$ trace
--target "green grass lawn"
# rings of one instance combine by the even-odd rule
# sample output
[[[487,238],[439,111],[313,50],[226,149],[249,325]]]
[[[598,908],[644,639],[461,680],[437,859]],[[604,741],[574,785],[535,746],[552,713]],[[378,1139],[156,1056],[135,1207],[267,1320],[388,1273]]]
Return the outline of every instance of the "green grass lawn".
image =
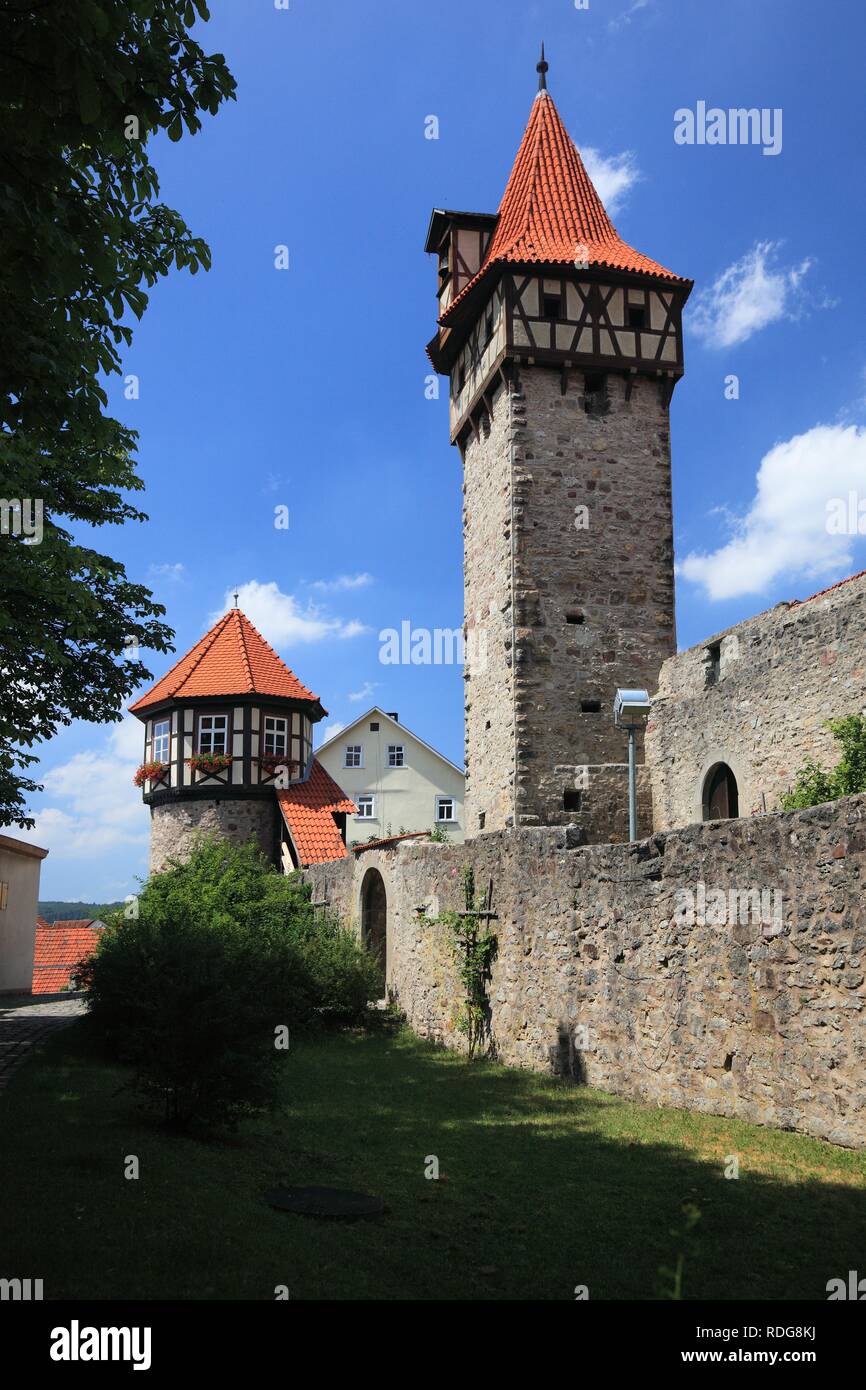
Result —
[[[657,1298],[662,1285],[658,1271],[684,1254],[684,1298],[826,1299],[826,1281],[863,1267],[866,1256],[866,1157],[799,1136],[683,1112],[641,1106],[538,1075],[465,1060],[421,1043],[408,1032],[344,1035],[297,1047],[287,1060],[283,1105],[270,1119],[247,1124],[236,1135],[206,1140],[169,1135],[142,1112],[123,1068],[107,1065],[88,1049],[80,1024],[60,1034],[22,1069],[0,1099],[0,1276],[43,1278],[46,1298],[273,1299],[276,1285],[287,1285],[292,1299],[573,1299],[575,1285],[588,1285],[591,1300]],[[378,1222],[329,1222],[271,1211],[262,1201],[262,1192],[279,1182],[360,1188],[384,1197],[389,1212]],[[695,1203],[702,1216],[693,1234],[683,1239],[682,1203]],[[140,1179],[124,1179],[124,1159],[132,1153],[140,1160]],[[739,1155],[740,1179],[724,1178],[725,1158]],[[427,1155],[440,1159],[439,1181],[423,1176]]]

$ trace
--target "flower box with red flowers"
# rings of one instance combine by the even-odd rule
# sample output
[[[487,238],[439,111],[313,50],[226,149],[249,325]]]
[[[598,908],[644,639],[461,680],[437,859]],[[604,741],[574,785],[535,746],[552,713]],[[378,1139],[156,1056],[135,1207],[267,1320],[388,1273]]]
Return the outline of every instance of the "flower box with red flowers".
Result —
[[[209,775],[214,775],[227,769],[231,764],[233,760],[231,755],[223,753],[219,754],[213,753],[199,753],[185,760],[187,764],[193,771]]]
[[[264,777],[273,777],[280,771],[284,770],[288,772],[290,779],[294,774],[294,769],[299,766],[298,761],[283,754],[266,753],[259,756],[258,763],[261,772]]]
[[[168,764],[161,761],[149,761],[139,766],[134,776],[135,786],[142,787],[146,781],[157,784],[166,778],[168,771]]]

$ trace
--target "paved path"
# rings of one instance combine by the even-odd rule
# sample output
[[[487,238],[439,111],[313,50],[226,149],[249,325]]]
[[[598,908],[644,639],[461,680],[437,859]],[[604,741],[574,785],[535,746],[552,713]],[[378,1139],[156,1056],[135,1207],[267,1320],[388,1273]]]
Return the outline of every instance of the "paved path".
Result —
[[[15,1067],[22,1061],[31,1048],[42,1044],[50,1033],[70,1023],[84,1012],[84,996],[66,993],[35,999],[31,996],[0,997],[0,1091],[2,1091]]]

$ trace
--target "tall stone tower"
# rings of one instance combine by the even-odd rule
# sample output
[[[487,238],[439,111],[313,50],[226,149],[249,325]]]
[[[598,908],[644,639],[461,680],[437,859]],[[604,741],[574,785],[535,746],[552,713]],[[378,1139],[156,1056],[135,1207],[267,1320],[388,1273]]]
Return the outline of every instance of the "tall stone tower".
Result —
[[[451,441],[461,449],[464,468],[466,834],[519,826],[573,824],[591,842],[627,839],[626,736],[613,726],[612,703],[618,686],[642,686],[654,693],[660,664],[676,650],[668,404],[683,369],[681,315],[692,284],[625,244],[612,224],[547,91],[543,49],[537,96],[497,215],[434,209],[425,248],[438,256],[439,330],[427,350],[436,371],[449,376]],[[642,826],[650,826],[644,777]]]

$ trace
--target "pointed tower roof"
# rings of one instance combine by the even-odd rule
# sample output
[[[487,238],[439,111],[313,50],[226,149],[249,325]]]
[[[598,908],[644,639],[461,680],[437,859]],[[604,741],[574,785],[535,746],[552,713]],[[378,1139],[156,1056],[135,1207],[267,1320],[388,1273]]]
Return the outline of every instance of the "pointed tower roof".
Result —
[[[313,702],[325,715],[317,696],[304,686],[264,639],[247,617],[237,608],[232,608],[148,691],[129,706],[130,712],[138,714],[167,701],[187,698],[256,695]]]
[[[457,308],[494,266],[507,262],[574,265],[576,261],[627,272],[644,274],[691,287],[691,281],[677,275],[630,247],[617,233],[546,88],[547,65],[543,57],[538,69],[541,83],[499,209],[496,225],[484,260],[478,272],[456,296],[439,322],[450,324]]]

